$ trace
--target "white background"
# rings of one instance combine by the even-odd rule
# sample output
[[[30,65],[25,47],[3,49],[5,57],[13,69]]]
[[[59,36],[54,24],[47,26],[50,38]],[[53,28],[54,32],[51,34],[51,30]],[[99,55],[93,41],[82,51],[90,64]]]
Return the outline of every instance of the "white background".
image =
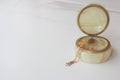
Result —
[[[111,58],[106,62],[101,64],[90,64],[84,63],[80,61],[76,64],[70,67],[65,67],[65,63],[70,60],[76,55],[74,55],[75,45],[75,41],[80,37],[86,35],[82,33],[79,29],[76,22],[78,11],[79,10],[66,9],[58,7],[47,5],[48,0],[42,0],[44,1],[38,0],[0,0],[0,80],[119,80],[120,78],[120,23],[120,13],[110,12],[110,24],[105,32],[100,35],[105,37],[110,40],[111,43],[113,48],[113,54]],[[120,4],[119,6],[120,1],[116,0],[101,0],[98,2],[102,4],[106,7],[110,9],[116,10],[120,10]]]

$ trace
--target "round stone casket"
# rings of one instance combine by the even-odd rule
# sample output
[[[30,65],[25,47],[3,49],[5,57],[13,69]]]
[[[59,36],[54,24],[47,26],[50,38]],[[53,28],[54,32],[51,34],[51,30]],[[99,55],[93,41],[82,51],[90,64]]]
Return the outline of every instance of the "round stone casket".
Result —
[[[78,25],[80,29],[83,33],[87,34],[87,36],[84,36],[80,38],[76,41],[76,46],[77,50],[76,55],[78,55],[81,60],[88,63],[100,63],[105,61],[108,60],[111,55],[112,52],[111,45],[108,39],[105,38],[97,35],[101,34],[108,26],[109,22],[109,15],[106,9],[100,5],[96,4],[91,4],[87,6],[82,9],[79,14],[77,20]]]

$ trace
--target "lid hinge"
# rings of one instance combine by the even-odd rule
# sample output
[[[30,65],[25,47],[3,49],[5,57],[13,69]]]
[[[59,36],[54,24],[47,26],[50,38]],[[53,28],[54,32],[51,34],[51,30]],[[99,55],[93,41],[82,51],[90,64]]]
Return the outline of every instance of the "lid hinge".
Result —
[[[94,34],[94,35],[89,34],[88,36],[92,37],[96,37],[97,35]]]

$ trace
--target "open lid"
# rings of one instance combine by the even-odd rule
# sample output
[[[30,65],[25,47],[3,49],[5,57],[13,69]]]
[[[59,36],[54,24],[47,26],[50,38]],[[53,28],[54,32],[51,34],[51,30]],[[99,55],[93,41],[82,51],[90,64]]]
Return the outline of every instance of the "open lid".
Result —
[[[106,9],[100,5],[96,4],[91,4],[87,6],[82,9],[78,16],[77,21],[78,25],[82,32],[86,33],[85,34],[94,36],[99,34],[103,32],[107,27],[109,23],[109,15]]]

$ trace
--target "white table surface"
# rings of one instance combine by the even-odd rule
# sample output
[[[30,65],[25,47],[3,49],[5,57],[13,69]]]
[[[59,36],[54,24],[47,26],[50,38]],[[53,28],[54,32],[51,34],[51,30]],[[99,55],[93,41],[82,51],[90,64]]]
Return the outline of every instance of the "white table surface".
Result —
[[[90,64],[84,63],[80,61],[76,64],[70,67],[65,67],[65,63],[70,60],[75,56],[75,41],[80,37],[84,36],[84,35],[79,29],[76,22],[78,11],[68,10],[57,8],[50,7],[43,5],[46,1],[36,0],[0,0],[0,80],[120,80],[120,13],[118,13],[110,12],[110,24],[106,31],[100,35],[105,37],[110,40],[111,43],[113,48],[113,54],[111,58],[106,62],[101,64]],[[116,0],[105,0],[105,4],[107,7],[120,10],[120,6],[117,2],[113,2]]]

